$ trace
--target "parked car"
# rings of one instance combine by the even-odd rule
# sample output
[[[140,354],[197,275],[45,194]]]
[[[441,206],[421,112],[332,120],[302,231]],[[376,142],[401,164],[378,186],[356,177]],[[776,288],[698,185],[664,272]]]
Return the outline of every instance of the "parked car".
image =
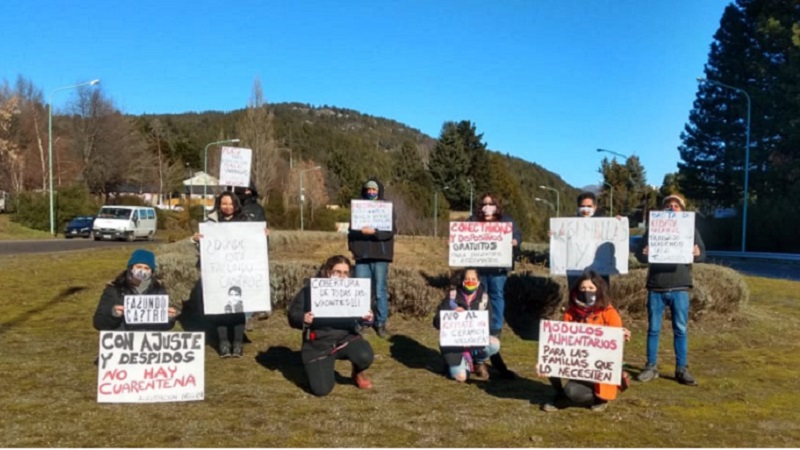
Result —
[[[71,219],[67,224],[65,231],[65,238],[69,239],[75,237],[91,238],[92,229],[95,218],[95,216],[78,216]]]
[[[142,206],[106,205],[101,208],[93,224],[92,231],[94,240],[108,239],[133,241],[137,239],[153,240],[157,227],[157,217],[154,208]]]

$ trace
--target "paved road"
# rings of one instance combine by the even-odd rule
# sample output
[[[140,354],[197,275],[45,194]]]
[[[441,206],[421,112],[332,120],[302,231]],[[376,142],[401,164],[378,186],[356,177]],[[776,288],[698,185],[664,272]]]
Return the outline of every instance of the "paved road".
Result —
[[[770,278],[787,279],[796,281],[800,281],[800,265],[796,262],[786,262],[772,261],[753,259],[714,257],[716,258],[709,258],[709,262],[713,262],[725,266],[730,267],[746,275]]]
[[[56,238],[58,239],[14,241],[0,241],[0,255],[6,255],[36,253],[47,253],[78,250],[94,248],[110,247],[132,245],[142,245],[146,241],[136,241],[131,243],[118,241],[95,241],[92,239],[72,238],[74,239]]]

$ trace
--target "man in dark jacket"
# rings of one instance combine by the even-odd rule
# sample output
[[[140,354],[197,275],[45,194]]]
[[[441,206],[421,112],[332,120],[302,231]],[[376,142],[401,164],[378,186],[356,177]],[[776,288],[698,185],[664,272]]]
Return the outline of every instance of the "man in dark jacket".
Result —
[[[386,328],[389,312],[387,286],[388,266],[393,261],[394,237],[396,230],[396,216],[393,210],[392,217],[392,231],[387,231],[366,227],[356,230],[350,228],[348,234],[348,246],[355,260],[355,278],[371,278],[373,292],[376,302],[376,316],[373,326],[379,337],[384,338],[388,335]],[[361,199],[376,201],[385,201],[384,185],[374,176],[362,185]]]
[[[249,187],[235,187],[234,190],[242,205],[242,213],[248,217],[248,221],[255,222],[267,222],[267,221],[263,207],[259,204],[259,195],[253,182],[251,180]]]
[[[690,297],[689,291],[693,286],[691,264],[649,264],[647,279],[648,298],[647,303],[648,319],[647,362],[644,369],[636,378],[643,383],[659,377],[656,364],[663,313],[665,308],[670,308],[674,338],[674,348],[676,360],[675,378],[679,383],[690,386],[697,386],[697,382],[688,371],[687,360],[688,348],[687,329]],[[675,195],[670,195],[663,199],[662,205],[666,211],[685,211],[685,203],[682,197]],[[693,250],[694,262],[704,262],[706,254],[704,243],[697,229],[695,229]],[[648,262],[648,230],[642,240],[643,244],[636,252],[637,259],[644,264]]]

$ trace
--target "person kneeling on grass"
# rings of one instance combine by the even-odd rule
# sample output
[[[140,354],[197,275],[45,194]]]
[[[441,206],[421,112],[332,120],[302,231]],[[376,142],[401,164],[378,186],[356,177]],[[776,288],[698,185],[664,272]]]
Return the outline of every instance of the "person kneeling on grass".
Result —
[[[563,320],[567,322],[575,322],[614,327],[622,327],[622,322],[619,314],[612,305],[607,286],[604,280],[595,271],[585,271],[571,288],[569,305]],[[556,392],[555,401],[542,405],[541,409],[547,413],[571,406],[578,406],[589,407],[594,411],[602,411],[606,409],[608,402],[616,398],[617,390],[627,388],[627,373],[623,372],[623,382],[622,386],[579,380],[569,380],[563,386],[561,378],[551,377],[549,379]],[[628,342],[631,333],[628,329],[623,329],[624,338]]]
[[[486,365],[491,356],[497,354],[500,348],[500,340],[494,336],[490,336],[489,345],[485,347],[439,347],[451,378],[464,383],[472,372],[478,380],[489,380],[489,375]],[[491,309],[489,303],[489,296],[485,291],[480,282],[477,270],[470,268],[462,272],[459,285],[450,291],[448,295],[439,306],[438,311],[487,311],[489,315],[489,323],[491,323]],[[440,329],[440,316],[438,312],[434,317],[433,325],[436,329]]]
[[[365,372],[375,359],[373,349],[358,331],[363,324],[373,321],[373,314],[371,310],[363,318],[316,318],[311,309],[311,284],[307,282],[290,304],[288,318],[291,327],[303,330],[301,356],[312,394],[319,396],[325,396],[331,392],[335,383],[335,360],[349,360],[352,364],[352,380],[359,389],[372,389],[372,383]],[[339,254],[328,259],[317,276],[328,278],[349,278],[352,266],[348,258]]]
[[[120,273],[105,289],[100,299],[93,318],[93,326],[99,331],[166,331],[172,329],[178,312],[176,308],[171,305],[168,309],[168,322],[160,324],[127,324],[125,321],[124,296],[143,295],[167,295],[167,291],[156,278],[156,262],[154,253],[144,249],[138,249],[133,252],[128,261],[126,270]]]

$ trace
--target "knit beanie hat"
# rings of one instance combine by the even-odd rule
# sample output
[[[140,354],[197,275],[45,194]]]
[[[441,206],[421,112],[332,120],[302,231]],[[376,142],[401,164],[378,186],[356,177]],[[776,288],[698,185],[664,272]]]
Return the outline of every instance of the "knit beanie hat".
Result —
[[[132,254],[129,260],[128,259],[127,267],[131,268],[130,267],[136,264],[145,264],[149,266],[153,272],[156,270],[156,262],[154,253],[144,249],[136,249]]]
[[[379,187],[376,181],[372,180],[370,180],[364,184],[364,189],[379,189]]]

